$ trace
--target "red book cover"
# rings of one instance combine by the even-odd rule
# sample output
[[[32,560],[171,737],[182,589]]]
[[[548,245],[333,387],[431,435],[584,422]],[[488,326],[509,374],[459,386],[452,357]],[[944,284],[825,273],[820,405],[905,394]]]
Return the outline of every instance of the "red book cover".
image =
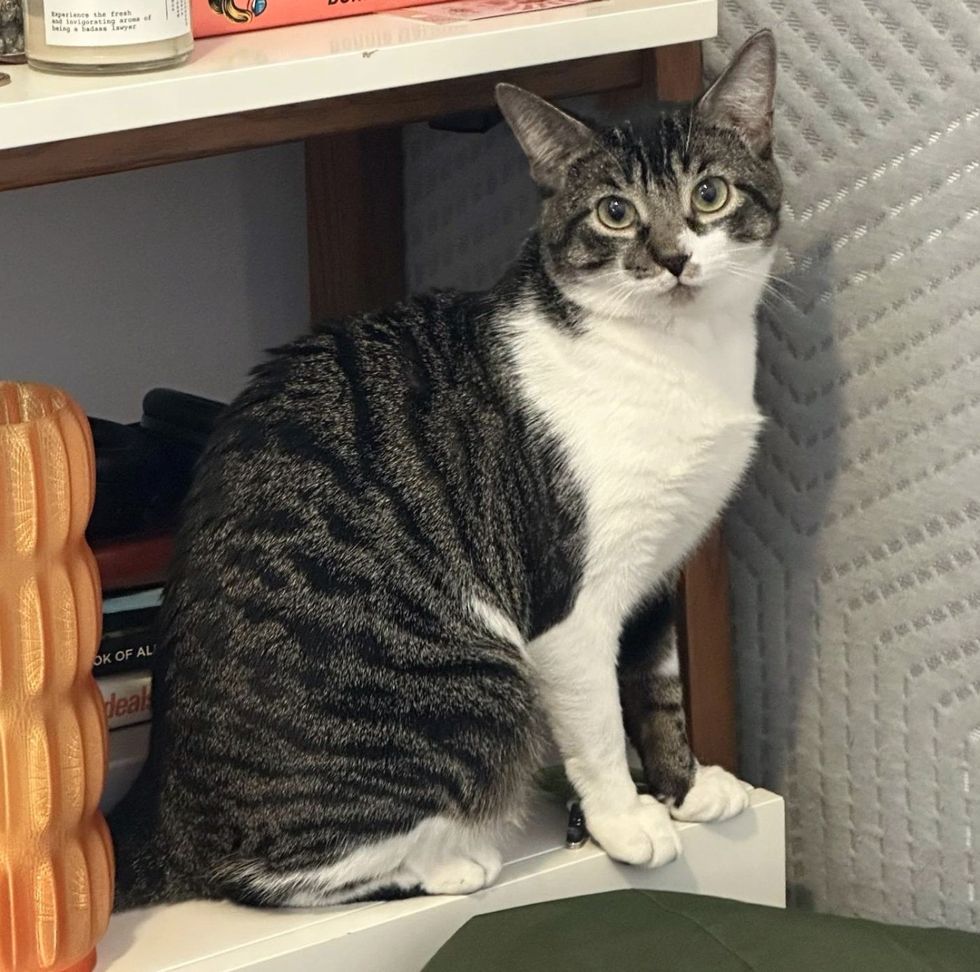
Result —
[[[92,544],[101,579],[103,592],[156,585],[165,581],[174,550],[174,539],[172,534],[160,534],[147,537],[140,537]]]
[[[191,0],[191,14],[193,34],[197,38],[304,23],[348,16],[386,11],[435,3],[441,0]]]

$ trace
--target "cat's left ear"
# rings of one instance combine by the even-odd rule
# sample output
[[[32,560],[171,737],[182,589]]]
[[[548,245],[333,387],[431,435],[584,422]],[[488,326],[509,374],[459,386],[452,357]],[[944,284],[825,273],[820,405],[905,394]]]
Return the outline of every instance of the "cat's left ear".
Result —
[[[776,44],[771,30],[762,30],[751,37],[739,50],[728,67],[699,100],[695,110],[703,122],[717,127],[734,129],[757,155],[766,159],[771,153],[773,113],[776,77]]]
[[[590,128],[541,98],[514,85],[501,83],[495,89],[497,103],[504,117],[529,160],[532,177],[541,187],[554,190],[561,187],[570,162],[593,146],[594,134]]]

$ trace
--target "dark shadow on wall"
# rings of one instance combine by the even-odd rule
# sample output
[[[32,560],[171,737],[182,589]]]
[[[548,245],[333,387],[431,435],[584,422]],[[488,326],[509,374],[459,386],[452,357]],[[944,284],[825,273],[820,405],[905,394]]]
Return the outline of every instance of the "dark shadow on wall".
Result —
[[[756,397],[768,420],[755,461],[728,516],[726,527],[732,579],[732,614],[739,718],[738,726],[741,773],[748,781],[782,794],[787,800],[788,833],[801,803],[821,799],[819,781],[800,777],[793,769],[801,716],[801,695],[820,649],[820,631],[813,625],[795,625],[794,619],[819,617],[815,604],[820,597],[820,532],[834,487],[840,453],[840,361],[834,341],[834,310],[830,245],[823,243],[793,258],[777,260],[773,279],[759,312],[759,350]],[[787,867],[793,905],[805,907],[809,892],[795,882],[793,842],[787,846]],[[785,608],[779,615],[762,609],[764,598],[771,604],[774,585]]]

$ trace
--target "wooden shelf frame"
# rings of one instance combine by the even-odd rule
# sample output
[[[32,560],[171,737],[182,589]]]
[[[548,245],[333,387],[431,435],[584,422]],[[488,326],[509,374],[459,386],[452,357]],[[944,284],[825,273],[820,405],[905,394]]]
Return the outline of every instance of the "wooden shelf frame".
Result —
[[[8,149],[0,151],[0,191],[147,167],[271,145],[363,131],[372,128],[395,127],[459,111],[491,107],[495,82],[508,79],[550,98],[633,88],[643,83],[643,52],[629,52],[516,70],[382,90],[294,104]]]

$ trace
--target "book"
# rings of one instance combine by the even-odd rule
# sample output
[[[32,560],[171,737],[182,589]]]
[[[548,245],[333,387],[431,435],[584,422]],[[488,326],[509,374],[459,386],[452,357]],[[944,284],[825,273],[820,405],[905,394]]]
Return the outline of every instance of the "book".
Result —
[[[124,635],[135,632],[141,632],[151,630],[156,623],[159,612],[159,607],[148,607],[135,610],[103,613],[103,638]]]
[[[196,38],[345,17],[388,11],[440,2],[440,0],[191,0],[192,31]]]
[[[136,779],[149,753],[151,727],[149,723],[143,723],[116,729],[109,733],[108,744],[108,767],[100,807],[103,813],[108,813],[126,793]]]
[[[145,669],[127,673],[101,676],[97,675],[96,682],[102,695],[108,728],[110,732],[123,727],[148,722],[151,718],[151,673]]]
[[[104,594],[113,592],[162,584],[166,579],[174,549],[174,538],[172,533],[160,533],[92,544]]]
[[[158,585],[151,587],[120,591],[107,594],[103,597],[102,605],[103,615],[118,615],[125,612],[140,611],[152,608],[159,608],[162,602],[163,592],[163,587]]]
[[[116,674],[141,668],[148,668],[157,644],[157,622],[163,594],[162,587],[156,586],[151,588],[123,591],[108,595],[103,599],[103,630],[99,650],[93,662],[94,675]]]
[[[593,0],[461,0],[461,2],[441,2],[432,10],[419,10],[411,9],[400,12],[398,16],[427,23],[445,25],[541,11],[562,7],[583,5]]]
[[[157,638],[155,626],[149,628],[141,629],[103,637],[93,664],[93,674],[97,677],[121,674],[139,669],[148,668],[157,646]]]

